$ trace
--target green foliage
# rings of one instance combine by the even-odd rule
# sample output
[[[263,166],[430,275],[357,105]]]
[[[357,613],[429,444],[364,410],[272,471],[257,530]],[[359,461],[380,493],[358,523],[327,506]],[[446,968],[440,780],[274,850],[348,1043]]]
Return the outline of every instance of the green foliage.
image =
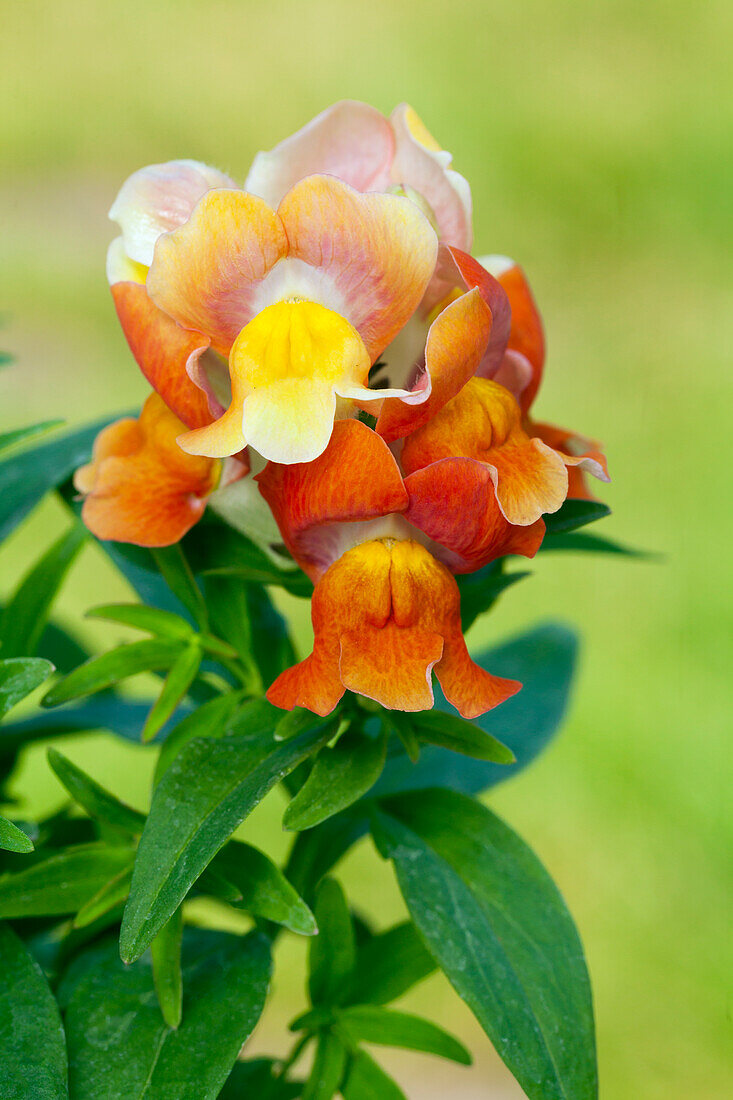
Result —
[[[101,841],[70,847],[30,865],[26,869],[0,875],[0,919],[36,917],[74,913],[105,887],[112,878],[131,867],[134,856],[133,850],[125,846],[109,846]]]
[[[151,1100],[215,1100],[231,1071],[241,1046],[251,1032],[262,1011],[270,974],[269,946],[265,937],[257,934],[244,939],[223,933],[190,931],[185,932],[182,966],[183,1001],[181,1026],[173,1030],[162,1017],[154,990],[153,964],[147,957],[128,967],[121,965],[114,942],[105,942],[78,957],[60,987],[60,997],[65,1014],[68,1043],[70,1091],[76,1100],[128,1100],[133,1096]]]
[[[335,746],[323,748],[316,758],[308,778],[290,803],[283,817],[283,827],[293,830],[309,829],[349,806],[372,788],[382,772],[386,756],[386,737],[371,738],[349,731],[341,736]]]
[[[26,833],[20,829],[12,822],[1,816],[0,817],[0,849],[18,853],[28,853],[33,851],[34,846],[32,841]]]
[[[52,546],[29,572],[6,605],[0,620],[0,634],[3,656],[10,657],[34,654],[47,623],[48,615],[53,601],[69,569],[87,538],[87,532],[80,524],[75,525]]]
[[[383,855],[392,859],[406,904],[431,953],[491,1038],[498,1051],[531,1100],[592,1100],[597,1094],[593,1017],[589,982],[579,938],[556,887],[535,856],[511,830],[483,806],[457,792],[437,791],[410,794],[388,801],[374,818],[375,839]]]
[[[13,707],[44,682],[54,669],[49,661],[39,658],[16,657],[5,659],[0,659],[0,719]]]
[[[149,815],[126,805],[53,747],[47,761],[85,817],[63,810],[38,826],[19,827],[0,816],[0,915],[27,929],[27,944],[52,977],[67,1026],[70,1096],[77,1100],[260,1097],[264,1100],[389,1100],[404,1095],[362,1045],[403,1047],[469,1065],[471,1057],[460,1042],[428,1019],[386,1007],[439,967],[474,1012],[530,1098],[588,1100],[594,1095],[593,1026],[585,964],[574,927],[550,878],[522,842],[489,811],[466,798],[526,766],[551,738],[563,715],[576,652],[575,636],[561,625],[542,626],[477,658],[493,673],[523,680],[523,691],[495,712],[469,723],[455,713],[436,687],[436,710],[414,714],[391,712],[349,696],[326,718],[298,708],[285,714],[266,701],[262,691],[296,658],[285,621],[270,599],[268,587],[308,598],[312,584],[282,553],[269,554],[216,518],[207,516],[179,545],[158,550],[101,542],[142,602],[101,605],[88,615],[151,635],[92,656],[48,617],[70,567],[88,535],[77,522],[30,568],[0,614],[0,715],[60,670],[38,709],[0,730],[0,769],[10,770],[20,749],[38,739],[104,728],[130,740],[159,741]],[[261,1013],[269,980],[271,941],[285,931],[309,937],[309,1009],[290,1025],[299,1034],[288,1059],[237,1062],[237,1053]],[[79,509],[69,476],[89,455],[96,425],[0,462],[10,488],[0,505],[0,533],[9,531],[54,487],[75,514]],[[353,911],[331,871],[370,828],[383,854],[392,860],[412,919],[378,933]],[[290,796],[282,825],[296,834],[284,870],[258,849],[231,836],[278,783]],[[21,942],[0,926],[25,982],[0,985],[0,1049],[11,1005],[32,999],[43,1033],[60,1017],[47,982]],[[578,529],[609,513],[604,504],[572,500],[547,521],[546,549],[609,549],[609,542]],[[459,581],[465,626],[527,573],[508,573],[500,560]],[[189,899],[202,896],[251,915],[259,930],[244,938],[185,927]],[[17,1098],[67,1096],[63,1047],[35,1050],[34,1093],[17,1091]],[[156,699],[136,702],[123,696],[125,681],[143,672],[161,678]],[[315,1052],[307,1081],[292,1080],[292,1070],[307,1047]],[[0,436],[0,448],[29,441],[36,429]]]
[[[191,741],[173,762],[157,787],[140,843],[131,892],[125,911],[120,941],[121,956],[128,962],[138,958],[181,902],[190,888],[225,842],[271,788],[317,748],[324,736],[317,728],[279,746],[268,735],[248,738],[227,736],[219,740],[205,739]]]
[[[25,442],[64,424],[62,419],[44,421],[33,425],[0,433],[0,453],[13,447],[20,443]],[[0,366],[4,364],[3,353],[0,353]]]
[[[0,924],[0,1064],[2,1068],[2,1095],[8,1100],[64,1100],[68,1097],[66,1044],[60,1013],[42,970],[10,926]]]

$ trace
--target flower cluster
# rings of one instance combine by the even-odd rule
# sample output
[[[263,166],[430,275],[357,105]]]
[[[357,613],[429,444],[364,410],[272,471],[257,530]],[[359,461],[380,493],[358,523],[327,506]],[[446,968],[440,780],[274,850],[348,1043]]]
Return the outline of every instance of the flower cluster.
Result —
[[[471,258],[471,190],[410,107],[402,105],[388,119],[364,103],[342,102],[254,161],[243,189],[219,171],[193,161],[176,161],[141,169],[125,182],[109,214],[121,229],[109,250],[108,273],[117,312],[131,350],[153,390],[137,420],[121,420],[99,434],[91,463],[76,473],[86,523],[98,537],[160,547],[177,541],[199,520],[212,494],[221,501],[243,480],[259,487],[289,552],[315,584],[312,602],[314,652],[271,684],[267,697],[281,708],[305,707],[325,716],[349,688],[390,708],[412,711],[431,707],[433,669],[447,698],[465,718],[479,715],[516,692],[520,684],[490,675],[470,659],[461,630],[457,574],[473,572],[505,554],[535,555],[545,532],[543,514],[555,512],[569,496],[588,496],[585,473],[607,481],[606,465],[597,443],[532,419],[545,359],[542,325],[522,268],[504,257]]]

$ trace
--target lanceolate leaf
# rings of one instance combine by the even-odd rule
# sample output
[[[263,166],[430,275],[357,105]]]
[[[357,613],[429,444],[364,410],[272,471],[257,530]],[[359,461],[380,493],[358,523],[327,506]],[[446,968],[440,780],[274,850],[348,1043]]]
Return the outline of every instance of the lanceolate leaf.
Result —
[[[19,829],[15,824],[0,815],[0,849],[18,853],[28,853],[32,851],[34,847],[33,843],[26,833]]]
[[[124,624],[156,635],[185,641],[192,637],[194,632],[190,624],[180,616],[172,612],[140,604],[110,604],[96,607],[87,612],[87,618],[97,618]]]
[[[6,432],[0,434],[0,454],[21,442],[26,441],[39,435],[44,434],[54,428],[58,427],[63,424],[63,420],[58,419],[41,422],[34,425],[16,429]],[[0,365],[2,362],[2,356],[0,353]]]
[[[2,1095],[10,1100],[68,1100],[66,1044],[59,1010],[40,967],[10,927],[0,924],[0,1061],[2,1079]]]
[[[236,888],[241,896],[233,904],[261,918],[281,924],[298,934],[314,935],[317,931],[315,918],[306,904],[280,870],[264,853],[249,845],[232,840],[215,856],[207,872],[215,871]]]
[[[591,533],[570,531],[566,533],[562,532],[545,538],[539,550],[547,552],[560,550],[599,553],[603,553],[640,559],[652,559],[654,554],[627,546],[609,538]]]
[[[346,993],[347,985],[353,969],[355,958],[354,931],[347,903],[342,888],[334,879],[325,879],[319,887],[316,899],[315,912],[319,933],[309,944],[309,988],[311,1000],[314,1006],[336,1004]]]
[[[544,518],[547,534],[552,536],[559,533],[572,531],[611,514],[611,508],[599,501],[583,499],[568,499],[557,512],[545,515]]]
[[[28,657],[17,657],[6,659],[0,659],[0,719],[4,716],[8,711],[37,687],[44,682],[53,670],[51,663],[45,659]]]
[[[491,735],[476,725],[460,717],[438,710],[417,714],[413,720],[418,736],[423,741],[449,749],[485,761],[491,761],[497,764],[511,764],[517,759],[509,748]]]
[[[0,877],[0,919],[23,918],[74,913],[121,871],[128,867],[131,861],[131,850],[127,847],[110,847],[100,843],[90,843],[69,848],[16,873],[8,873]]]
[[[325,1032],[319,1036],[313,1067],[307,1083],[302,1093],[302,1100],[332,1100],[338,1090],[344,1075],[347,1059],[347,1051],[336,1035]]]
[[[470,1054],[463,1044],[435,1024],[418,1016],[373,1005],[358,1005],[338,1011],[337,1018],[339,1027],[356,1043],[363,1042],[404,1048],[433,1054],[469,1066],[472,1061]]]
[[[0,503],[0,540],[5,538],[41,500],[47,493],[67,480],[75,469],[89,460],[93,442],[97,434],[112,418],[107,418],[40,446],[28,449],[0,463],[0,483],[4,487]]]
[[[478,616],[491,608],[501,594],[507,589],[524,578],[530,576],[531,572],[524,570],[506,574],[503,570],[505,559],[498,559],[474,573],[461,575],[456,578],[460,592],[461,604],[461,619],[464,632],[469,628]]]
[[[64,756],[57,750],[50,748],[48,752],[49,763],[59,779],[69,793],[86,811],[94,819],[113,826],[133,835],[140,834],[145,822],[145,816],[119,800]]]
[[[54,685],[43,698],[42,705],[48,707],[109,688],[124,679],[143,672],[158,670],[170,666],[181,652],[181,642],[168,639],[147,639],[120,646],[100,656],[92,658]]]
[[[130,850],[129,863],[126,867],[107,882],[101,889],[80,908],[75,917],[73,923],[75,929],[85,928],[124,903],[129,893],[134,862],[134,854]]]
[[[224,1087],[219,1095],[218,1100],[293,1100],[297,1097],[301,1097],[302,1083],[288,1079],[284,1080],[280,1075],[278,1063],[268,1057],[236,1062]]]
[[[451,751],[435,747],[424,748],[418,763],[413,765],[405,757],[389,760],[374,793],[386,793],[439,786],[443,786],[473,794],[510,777],[526,766],[543,750],[559,727],[566,709],[577,653],[577,636],[563,624],[548,623],[527,632],[496,648],[484,651],[474,658],[495,675],[518,679],[524,685],[519,693],[489,713],[474,720],[474,724],[498,739],[512,750],[518,762],[507,766],[470,759]],[[436,706],[450,713],[456,713],[436,688]]]
[[[195,580],[193,573],[180,544],[160,549],[154,549],[152,553],[156,563],[171,590],[202,629],[208,629],[208,613],[202,593]]]
[[[411,922],[406,922],[371,937],[357,947],[355,965],[350,983],[347,1004],[385,1004],[399,997],[436,969],[436,964]]]
[[[183,920],[182,909],[180,906],[163,927],[151,944],[151,955],[155,988],[162,1015],[167,1025],[175,1029],[180,1025],[182,1013],[182,999],[183,993],[181,963],[181,953],[183,930]]]
[[[111,691],[97,697],[92,697],[78,705],[62,706],[16,722],[9,722],[0,727],[0,755],[6,746],[10,748],[35,740],[98,729],[106,729],[127,740],[139,742],[141,729],[151,704],[125,699]],[[179,715],[173,717],[180,717],[187,712],[182,707]]]
[[[372,787],[381,773],[386,757],[386,737],[372,739],[362,735],[351,735],[347,731],[332,748],[324,748],[317,757],[309,777],[286,809],[283,819],[284,828],[299,830],[311,828],[353,803]]]
[[[80,1100],[215,1100],[225,1082],[243,1042],[248,1038],[262,1011],[271,969],[267,937],[255,934],[244,939],[223,933],[188,931],[184,941],[182,980],[184,989],[182,1023],[175,1031],[164,1022],[154,993],[152,967],[147,957],[129,968],[122,965],[112,942],[90,950],[78,963],[63,986],[69,1054],[70,1094]]]
[[[29,572],[6,605],[0,623],[0,635],[3,657],[10,657],[34,654],[45,627],[51,606],[68,570],[76,557],[87,537],[85,529],[77,523],[50,548]]]
[[[369,832],[369,819],[366,803],[358,803],[342,811],[336,818],[329,818],[320,825],[297,836],[286,869],[287,878],[303,896],[310,900],[321,879],[332,869],[352,846]]]
[[[410,914],[444,973],[475,1014],[530,1100],[594,1100],[597,1094],[593,1016],[589,980],[578,935],[557,888],[530,849],[487,808],[462,795],[444,789],[416,793],[389,800],[376,820],[376,838],[382,853],[392,859]]]
[[[222,737],[226,733],[229,720],[242,704],[242,692],[230,692],[216,697],[198,707],[179,722],[170,733],[162,745],[155,773],[155,782],[158,782],[172,761],[185,745],[196,738],[207,737]]]
[[[153,739],[175,711],[178,705],[186,696],[199,670],[202,659],[202,651],[197,644],[191,643],[181,651],[172,665],[164,682],[160,695],[151,709],[142,732],[142,741],[149,741]]]
[[[361,1051],[352,1060],[346,1083],[342,1090],[343,1100],[406,1100],[405,1095],[393,1079],[386,1074],[366,1052]]]
[[[235,737],[195,740],[186,746],[164,775],[155,792],[150,812],[140,843],[131,892],[125,912],[120,941],[121,956],[128,962],[138,958],[183,899],[190,888],[220,848],[270,789],[311,753],[320,743],[324,733],[318,728],[282,745],[275,745],[270,735],[249,738]]]

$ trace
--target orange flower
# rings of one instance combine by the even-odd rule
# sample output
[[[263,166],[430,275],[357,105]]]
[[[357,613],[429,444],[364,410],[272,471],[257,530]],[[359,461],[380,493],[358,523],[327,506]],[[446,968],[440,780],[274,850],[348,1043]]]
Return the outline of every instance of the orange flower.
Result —
[[[374,396],[367,386],[370,367],[417,307],[433,274],[437,252],[436,233],[414,203],[396,195],[361,194],[333,177],[311,176],[293,187],[274,210],[257,196],[221,185],[205,190],[185,216],[183,199],[175,206],[178,225],[154,237],[154,248],[131,258],[124,233],[109,250],[108,271],[120,319],[135,357],[153,386],[193,431],[181,436],[181,446],[190,453],[221,458],[238,453],[249,444],[266,458],[285,462],[306,461],[323,452],[336,417],[349,414],[352,400],[370,401]],[[166,194],[165,188],[138,187],[123,207],[129,220],[136,201],[148,204],[136,220],[161,225],[162,217],[149,206]],[[188,186],[187,201],[196,193]]]
[[[402,517],[410,502],[396,462],[383,440],[358,420],[337,423],[327,451],[312,463],[284,466],[270,463],[257,478],[262,492],[272,508],[284,540],[298,562],[316,583],[311,610],[315,637],[313,653],[304,661],[280,675],[267,693],[271,702],[288,710],[300,705],[323,715],[331,711],[348,688],[394,709],[419,710],[433,706],[431,675],[433,667],[447,697],[465,717],[473,717],[497,705],[519,689],[519,684],[490,675],[470,660],[461,631],[458,587],[439,555],[444,551]]]
[[[503,256],[490,256],[481,258],[481,263],[494,275],[507,294],[511,309],[511,324],[505,357],[493,379],[505,386],[517,399],[523,415],[527,434],[541,440],[551,448],[575,462],[568,462],[568,498],[594,499],[588,488],[584,472],[592,473],[601,480],[608,481],[607,467],[601,444],[576,433],[531,419],[529,414],[542,380],[545,358],[545,343],[541,318],[523,270],[513,261]]]
[[[76,471],[73,484],[84,497],[82,517],[87,526],[98,538],[154,547],[166,546],[178,541],[203,515],[208,498],[220,482],[223,465],[221,461],[184,454],[175,441],[183,426],[157,394],[150,394],[139,417],[120,420],[102,430],[95,441],[92,462]],[[245,467],[237,463],[236,477],[245,472]]]

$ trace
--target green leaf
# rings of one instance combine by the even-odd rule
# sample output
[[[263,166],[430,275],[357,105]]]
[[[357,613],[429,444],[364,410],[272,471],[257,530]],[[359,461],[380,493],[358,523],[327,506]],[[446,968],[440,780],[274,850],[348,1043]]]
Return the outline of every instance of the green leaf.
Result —
[[[174,663],[181,651],[181,642],[168,639],[147,639],[124,644],[100,656],[92,658],[56,683],[46,694],[41,702],[42,706],[49,707],[106,689],[131,676],[144,672],[153,671],[168,667]]]
[[[345,995],[347,983],[353,970],[355,959],[354,931],[347,903],[341,886],[333,879],[323,879],[316,894],[315,913],[319,933],[309,944],[309,991],[313,1006],[336,1004]]]
[[[398,998],[436,969],[436,963],[418,935],[413,924],[408,921],[367,939],[357,947],[355,965],[349,988],[348,1003],[361,1004],[365,1003],[384,1004]]]
[[[31,741],[81,732],[102,729],[108,730],[125,739],[139,743],[140,730],[149,711],[150,704],[123,698],[111,691],[97,697],[91,697],[82,704],[60,706],[52,710],[45,710],[29,718],[6,724],[0,728],[0,752],[7,748],[16,748]]]
[[[181,952],[183,932],[183,920],[182,907],[179,907],[160,931],[151,944],[151,954],[154,983],[159,1004],[163,1018],[170,1028],[177,1029],[181,1022],[183,993],[181,963]]]
[[[81,907],[74,918],[73,925],[75,929],[86,928],[103,916],[118,908],[126,899],[129,894],[134,862],[134,857],[131,850],[128,866],[113,877],[91,898]]]
[[[319,1036],[313,1066],[307,1083],[302,1093],[302,1100],[332,1100],[341,1085],[346,1067],[347,1051],[336,1035],[324,1033]]]
[[[38,424],[12,430],[0,434],[0,453],[14,446],[19,443],[46,433],[51,430],[61,425],[65,422],[60,419],[56,419],[37,423]],[[0,355],[0,364],[2,363],[2,359]]]
[[[352,1060],[346,1083],[342,1090],[343,1100],[406,1100],[405,1095],[392,1078],[388,1076],[366,1052],[360,1051]]]
[[[198,707],[175,726],[161,746],[154,778],[156,785],[172,761],[186,745],[195,738],[212,737],[222,737],[227,731],[228,722],[242,704],[242,692],[231,692],[217,696]],[[252,706],[257,706],[257,701]]]
[[[279,719],[275,725],[274,734],[275,740],[279,742],[286,741],[294,738],[303,732],[316,726],[322,725],[324,721],[323,717],[305,708],[297,707],[285,713],[279,711]]]
[[[496,648],[483,651],[474,657],[481,666],[500,676],[517,679],[523,684],[522,690],[502,705],[475,720],[474,724],[507,745],[517,757],[517,763],[508,766],[474,760],[438,747],[424,747],[418,763],[413,765],[405,757],[389,759],[374,793],[380,794],[444,786],[473,794],[512,776],[525,767],[544,749],[559,727],[566,710],[577,654],[577,635],[563,624],[549,623],[533,629]],[[436,707],[449,713],[456,714],[436,685]]]
[[[195,571],[204,575],[214,575],[235,576],[242,581],[258,585],[273,584],[284,588],[293,594],[308,597],[312,592],[312,582],[296,567],[280,568],[265,553],[243,534],[224,523],[199,524],[188,536],[186,544]]]
[[[46,625],[53,601],[69,569],[87,538],[86,530],[76,522],[41,558],[30,570],[6,605],[0,620],[0,636],[3,656],[11,657],[34,654]]]
[[[0,659],[0,719],[4,716],[9,710],[47,679],[53,669],[50,662],[42,658],[24,657],[17,657],[6,659]]]
[[[20,829],[13,823],[0,815],[0,849],[17,853],[26,854],[34,850],[34,846],[32,840]]]
[[[96,618],[124,624],[160,636],[187,642],[194,634],[193,628],[187,621],[173,612],[139,604],[107,604],[90,609],[86,614],[86,618]]]
[[[583,499],[567,499],[557,512],[543,515],[547,534],[552,536],[559,533],[572,531],[611,514],[611,509],[606,505],[598,501]]]
[[[181,546],[177,544],[166,548],[152,550],[152,554],[159,569],[170,589],[192,616],[201,629],[208,630],[208,613],[203,596]]]
[[[279,1063],[269,1058],[256,1059],[236,1062],[227,1081],[219,1095],[218,1100],[293,1100],[301,1095],[302,1083],[279,1078]]]
[[[285,926],[295,933],[311,936],[316,934],[318,930],[314,916],[306,904],[276,865],[261,851],[249,845],[233,840],[215,856],[206,873],[213,871],[218,873],[238,890],[240,898],[232,902],[237,908],[244,909],[256,916]]]
[[[287,865],[285,873],[299,893],[310,900],[319,882],[339,861],[349,849],[369,832],[369,819],[366,804],[358,803],[340,813],[337,817],[328,819],[320,825],[297,835]]]
[[[266,589],[262,586],[247,585],[247,599],[253,636],[258,640],[253,655],[264,684],[270,685],[282,671],[297,661],[294,648],[289,636],[287,623],[283,617],[274,607]]]
[[[145,815],[131,808],[105,789],[56,749],[50,747],[47,753],[49,764],[63,785],[75,801],[86,810],[91,818],[120,829],[132,835],[141,834],[145,821]]]
[[[469,1066],[472,1061],[471,1055],[462,1043],[433,1023],[418,1016],[373,1005],[357,1005],[338,1011],[337,1018],[340,1027],[355,1044],[363,1042],[396,1047],[429,1053]]]
[[[116,417],[106,417],[99,421],[44,445],[29,449],[0,463],[0,483],[4,487],[0,503],[0,540],[6,538],[47,493],[67,480],[77,468],[89,460],[93,443],[99,431]]]
[[[153,739],[170,718],[180,703],[186,696],[199,670],[202,659],[202,650],[194,642],[181,651],[171,667],[158,698],[151,709],[142,731],[142,741],[147,742]]]
[[[385,710],[382,716],[383,726],[394,732],[400,741],[411,763],[415,764],[419,760],[421,748],[412,723],[410,714],[402,712]]]
[[[292,770],[320,744],[324,733],[316,728],[283,745],[275,745],[270,734],[261,736],[195,740],[188,744],[170,766],[155,791],[150,812],[140,842],[131,892],[125,912],[120,941],[121,956],[128,962],[138,958],[183,899],[190,888],[220,848],[273,786]]]
[[[502,593],[519,581],[532,574],[528,571],[503,573],[505,559],[498,559],[473,573],[460,575],[456,577],[460,593],[462,630],[466,632],[478,616],[491,608]]]
[[[67,1062],[65,1038],[59,1010],[40,967],[11,928],[0,924],[0,1059],[3,1095],[8,1100],[67,1100]]]
[[[305,783],[287,807],[283,819],[284,828],[299,831],[313,827],[350,805],[372,788],[381,773],[386,758],[386,739],[383,735],[375,739],[346,732],[335,746],[321,750]]]
[[[472,723],[458,716],[437,710],[423,712],[414,716],[412,720],[420,740],[449,749],[480,760],[489,761],[499,764],[510,764],[516,761],[514,753],[505,745],[493,736]]]
[[[76,912],[113,878],[131,863],[131,850],[127,847],[111,847],[101,843],[91,843],[71,847],[36,863],[21,871],[0,875],[0,919],[8,919],[67,914]]]
[[[184,938],[183,965],[183,1011],[181,1024],[176,1031],[167,1026],[160,1013],[154,992],[152,965],[147,957],[129,968],[121,965],[112,942],[88,951],[62,991],[68,1002],[65,1014],[69,1054],[70,1094],[79,1100],[215,1100],[227,1078],[243,1042],[248,1038],[262,1011],[269,978],[270,962],[267,938],[256,934],[245,938],[219,933],[188,930]]]
[[[608,538],[584,532],[569,532],[545,537],[539,551],[570,551],[602,553],[633,558],[643,560],[652,560],[657,557],[654,553],[635,549]]]
[[[389,801],[375,819],[375,838],[383,855],[392,858],[408,909],[425,942],[458,993],[471,1008],[530,1100],[594,1100],[597,1094],[593,1016],[589,981],[579,937],[556,886],[531,850],[488,809],[465,796],[445,789],[408,794]]]

